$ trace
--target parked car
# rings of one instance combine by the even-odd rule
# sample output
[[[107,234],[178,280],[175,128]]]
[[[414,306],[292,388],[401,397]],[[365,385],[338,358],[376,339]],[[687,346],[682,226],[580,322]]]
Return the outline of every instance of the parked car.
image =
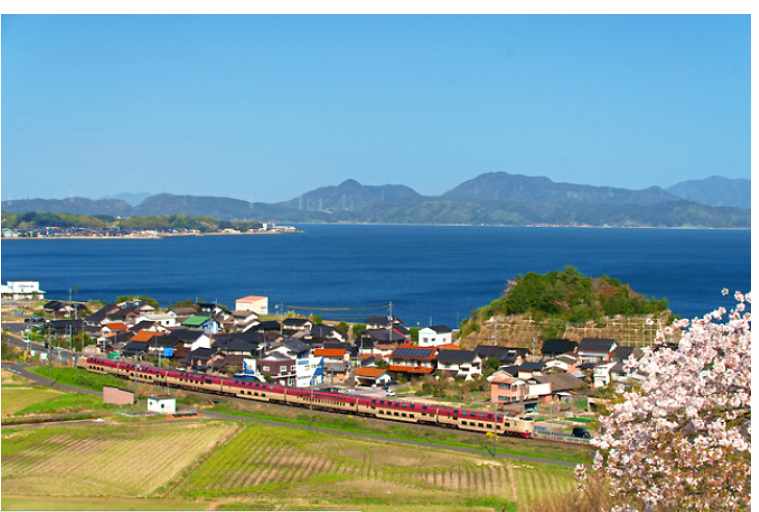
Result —
[[[572,431],[572,432],[573,437],[584,439],[591,439],[591,436],[592,437],[590,433],[586,428],[582,427],[574,427]]]

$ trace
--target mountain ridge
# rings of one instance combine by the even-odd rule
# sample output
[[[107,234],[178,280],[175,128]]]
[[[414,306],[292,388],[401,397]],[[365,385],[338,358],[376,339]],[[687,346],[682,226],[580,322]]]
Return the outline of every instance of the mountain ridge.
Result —
[[[405,185],[364,185],[353,179],[309,191],[290,200],[272,203],[252,202],[227,197],[162,194],[149,196],[134,207],[119,199],[92,200],[85,198],[12,200],[1,203],[5,211],[20,213],[30,211],[118,216],[141,215],[183,215],[206,216],[228,220],[256,219],[283,222],[438,224],[501,225],[559,225],[641,227],[749,227],[749,210],[734,207],[706,205],[679,197],[660,187],[650,187],[638,190],[557,182],[545,177],[537,177],[491,171],[466,181],[438,196],[426,196]]]

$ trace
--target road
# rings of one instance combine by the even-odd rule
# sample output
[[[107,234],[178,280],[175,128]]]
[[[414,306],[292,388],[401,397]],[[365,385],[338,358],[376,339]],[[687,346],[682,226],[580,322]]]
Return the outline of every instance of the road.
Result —
[[[12,346],[24,350],[31,350],[40,353],[47,353],[49,359],[54,358],[66,364],[73,364],[76,360],[78,356],[76,352],[66,349],[58,347],[46,348],[43,343],[30,341],[26,341],[20,331],[12,330],[7,329],[8,325],[17,325],[3,322],[2,328],[8,336],[4,336],[5,341]]]

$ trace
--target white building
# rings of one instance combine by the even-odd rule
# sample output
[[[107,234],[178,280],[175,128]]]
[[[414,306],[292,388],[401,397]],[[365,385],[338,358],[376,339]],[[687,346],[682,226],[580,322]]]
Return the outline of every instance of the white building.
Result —
[[[144,318],[149,321],[155,322],[164,327],[174,327],[178,325],[176,319],[177,316],[175,312],[171,311],[166,312],[152,313],[147,313]]]
[[[148,412],[152,412],[164,414],[176,414],[176,402],[175,398],[168,396],[148,396],[147,408]]]
[[[617,365],[617,362],[608,362],[610,363],[600,364],[596,365],[593,369],[593,387],[596,388],[603,387],[607,385],[611,382],[611,371],[613,367]]]
[[[433,326],[427,327],[419,330],[418,345],[422,347],[433,347],[452,343],[452,330],[448,326],[442,325],[437,325]]]
[[[259,296],[251,295],[236,299],[235,306],[235,310],[240,311],[251,311],[259,315],[268,315],[268,297],[264,296]]]
[[[44,299],[45,292],[39,288],[39,281],[8,281],[6,285],[0,285],[0,293],[3,299],[20,300],[25,300]]]
[[[322,384],[324,379],[324,361],[322,357],[312,356],[301,358],[296,359],[296,387],[302,387],[317,386]]]

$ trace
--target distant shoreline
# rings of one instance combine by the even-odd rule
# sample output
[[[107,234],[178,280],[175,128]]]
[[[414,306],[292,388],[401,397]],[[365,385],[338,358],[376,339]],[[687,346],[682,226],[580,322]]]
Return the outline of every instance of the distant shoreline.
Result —
[[[202,233],[178,233],[162,234],[154,236],[145,235],[127,236],[59,236],[27,237],[4,237],[0,240],[98,240],[158,240],[168,238],[193,237],[218,236],[256,236],[279,235],[295,234],[302,233],[302,229],[295,231],[276,231],[264,232],[242,233],[216,232]]]

